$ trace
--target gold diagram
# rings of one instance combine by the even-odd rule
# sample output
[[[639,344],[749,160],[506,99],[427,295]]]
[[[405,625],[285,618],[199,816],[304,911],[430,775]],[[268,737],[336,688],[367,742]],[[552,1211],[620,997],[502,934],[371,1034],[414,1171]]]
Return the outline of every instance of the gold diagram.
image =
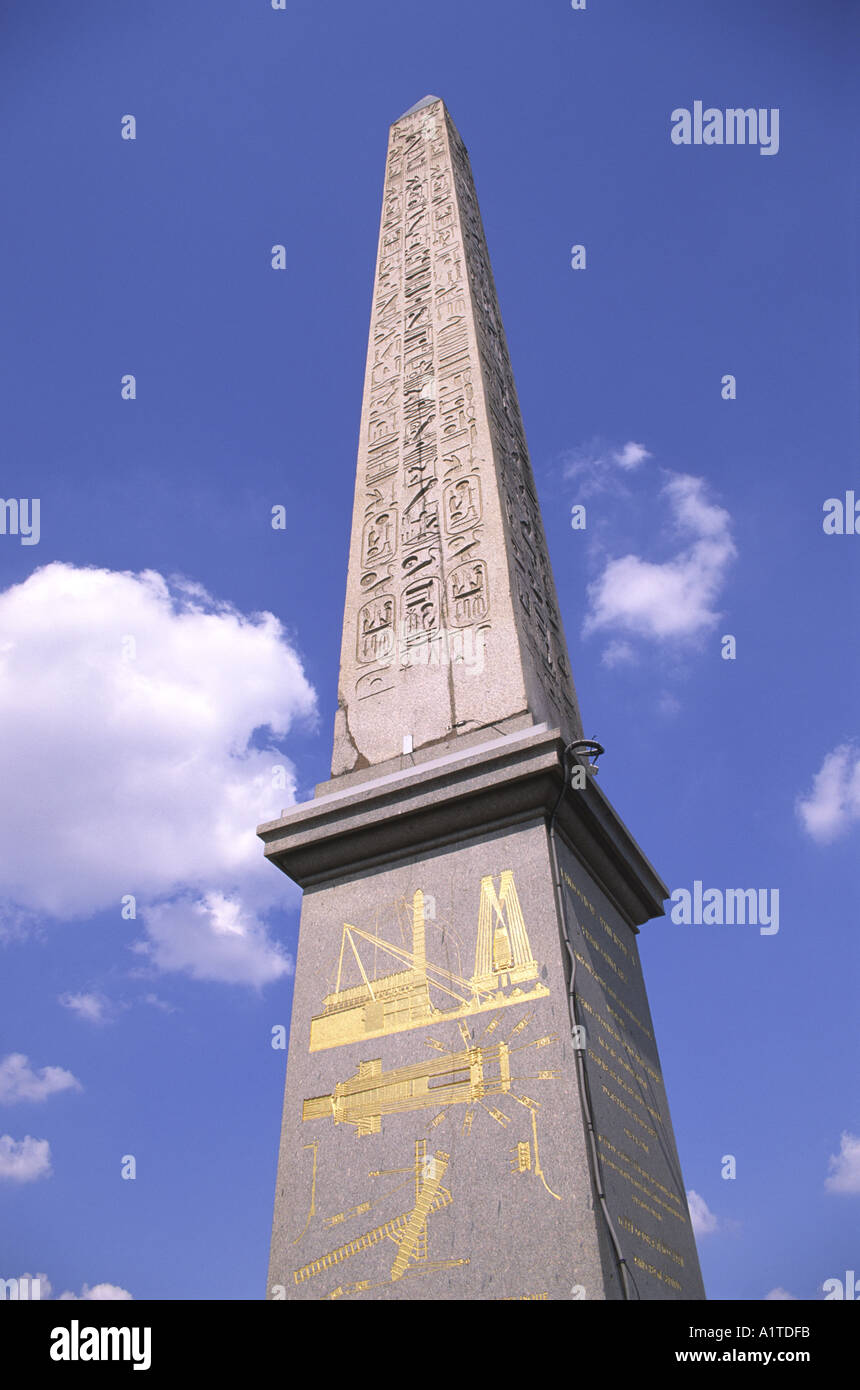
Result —
[[[510,1090],[510,1048],[503,1041],[488,1048],[476,1047],[383,1072],[381,1059],[359,1062],[356,1076],[336,1085],[333,1093],[305,1100],[301,1119],[333,1118],[335,1124],[353,1124],[358,1135],[379,1133],[383,1116],[431,1107],[440,1107],[473,1102],[491,1094],[504,1093]]]
[[[313,1159],[310,1204],[307,1219],[304,1227],[300,1234],[290,1243],[294,1244],[299,1243],[309,1228],[311,1220],[315,1213],[316,1184],[319,1141],[315,1141],[301,1147],[313,1150]]]
[[[536,1112],[533,1101],[530,1106],[532,1127],[532,1142],[526,1141],[518,1142],[515,1149],[511,1151],[511,1171],[515,1173],[528,1173],[533,1172],[541,1181],[547,1192],[557,1200],[562,1200],[560,1195],[553,1191],[548,1184],[541,1165],[538,1140]],[[522,1102],[526,1103],[527,1097]]]
[[[415,1201],[411,1209],[380,1225],[293,1271],[294,1283],[300,1285],[390,1238],[397,1248],[388,1279],[377,1283],[365,1281],[347,1288],[341,1287],[325,1297],[338,1297],[367,1288],[382,1287],[405,1278],[469,1264],[469,1259],[430,1260],[428,1246],[428,1223],[431,1217],[451,1204],[453,1200],[451,1193],[443,1184],[450,1160],[448,1153],[438,1149],[432,1157],[427,1154],[426,1140],[417,1140],[414,1147],[414,1162],[411,1169],[387,1170],[371,1173],[370,1177],[381,1177],[392,1173],[410,1172],[414,1180]]]
[[[511,869],[501,872],[498,895],[492,875],[481,878],[474,974],[468,979],[433,964],[427,958],[423,891],[415,891],[412,904],[412,948],[411,952],[362,929],[344,922],[334,991],[324,997],[322,1011],[311,1019],[310,1052],[327,1049],[465,1017],[546,996],[550,990],[539,981],[539,967],[533,956]],[[358,948],[361,943],[382,951],[407,968],[370,979]],[[348,946],[361,978],[361,983],[343,987],[344,959]],[[456,1002],[442,1008],[433,1001],[436,993]]]
[[[486,1101],[491,1096],[505,1097],[530,1113],[533,1140],[517,1143],[512,1171],[533,1173],[553,1198],[562,1200],[548,1183],[541,1165],[536,1115],[542,1103],[515,1089],[523,1081],[552,1081],[561,1074],[551,1067],[524,1074],[518,1071],[516,1054],[535,1049],[541,1050],[557,1042],[557,1034],[545,1035],[527,1042],[513,1043],[531,1023],[533,1012],[518,1020],[505,1040],[491,1043],[488,1039],[503,1019],[501,1010],[489,1021],[481,1039],[473,1042],[463,1021],[458,1021],[461,1038],[468,1047],[448,1050],[436,1037],[423,1039],[439,1056],[384,1072],[381,1059],[359,1062],[355,1075],[336,1084],[332,1093],[306,1099],[302,1108],[302,1122],[332,1120],[335,1125],[352,1125],[357,1136],[380,1134],[384,1117],[421,1110],[436,1110],[426,1129],[433,1130],[446,1119],[451,1106],[465,1106],[467,1111],[460,1134],[471,1135],[475,1116],[482,1110],[503,1129],[512,1123],[512,1116]],[[371,1203],[365,1203],[324,1222],[327,1227],[370,1209]]]

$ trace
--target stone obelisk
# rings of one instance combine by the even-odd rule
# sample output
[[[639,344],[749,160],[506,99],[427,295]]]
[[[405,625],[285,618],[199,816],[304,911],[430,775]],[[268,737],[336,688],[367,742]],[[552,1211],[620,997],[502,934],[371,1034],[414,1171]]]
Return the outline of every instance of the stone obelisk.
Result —
[[[698,1299],[704,1295],[637,948],[637,927],[662,911],[667,890],[595,783],[585,745],[516,393],[466,150],[441,100],[428,96],[391,126],[361,420],[331,779],[308,801],[258,829],[268,858],[304,888],[289,1048],[268,1289],[270,1299]]]

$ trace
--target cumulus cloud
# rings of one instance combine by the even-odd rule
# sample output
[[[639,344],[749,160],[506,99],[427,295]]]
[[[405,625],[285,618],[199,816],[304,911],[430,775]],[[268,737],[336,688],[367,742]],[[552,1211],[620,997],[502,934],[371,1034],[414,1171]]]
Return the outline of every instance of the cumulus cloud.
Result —
[[[632,472],[653,455],[640,443],[629,441],[619,448],[611,445],[600,439],[594,439],[588,444],[568,451],[562,456],[563,476],[566,480],[576,480],[580,496],[584,498],[607,490],[623,488],[618,470],[628,474]]]
[[[660,492],[667,500],[678,535],[686,542],[671,559],[657,563],[632,554],[607,561],[600,575],[588,588],[589,606],[583,629],[585,635],[601,630],[613,630],[652,640],[691,639],[714,627],[720,616],[715,607],[726,580],[728,568],[736,553],[730,530],[730,514],[709,499],[706,480],[686,474],[672,474]]]
[[[84,1283],[80,1295],[70,1291],[63,1292],[59,1297],[58,1301],[133,1301],[133,1295],[121,1287],[107,1283],[101,1283],[91,1287]]]
[[[0,1181],[4,1180],[21,1183],[31,1182],[50,1175],[51,1171],[49,1142],[27,1136],[18,1142],[9,1135],[0,1135]]]
[[[796,809],[807,833],[819,843],[829,843],[846,833],[852,824],[860,820],[860,748],[847,742],[839,746],[825,757],[820,770],[814,775],[812,790],[807,796],[798,798]]]
[[[718,1219],[710,1210],[704,1199],[692,1189],[686,1193],[693,1232],[696,1237],[704,1236],[712,1233],[718,1229]]]
[[[627,664],[635,664],[637,657],[634,649],[628,641],[616,640],[608,644],[601,657],[602,664],[610,668]]]
[[[105,996],[99,993],[92,993],[82,992],[77,994],[67,993],[60,996],[59,1001],[63,1006],[69,1009],[84,1021],[99,1024],[110,1022],[115,1017],[117,1010],[115,1005]]]
[[[227,982],[240,982],[260,986],[292,970],[293,961],[278,944],[269,940],[264,923],[237,900],[212,891],[199,901],[186,898],[156,906],[147,915],[148,940],[136,943],[135,949],[146,956],[162,971],[180,971],[199,979]]]
[[[58,1295],[56,1301],[118,1301],[133,1300],[132,1294],[119,1286],[108,1283],[101,1283],[90,1287],[85,1282],[79,1295],[70,1290]],[[35,1275],[25,1274],[18,1277],[18,1299],[35,1299],[34,1281],[38,1281],[38,1297],[41,1302],[51,1299],[53,1294],[53,1284],[43,1272]]]
[[[613,455],[614,460],[619,466],[628,471],[636,468],[644,461],[652,457],[649,451],[641,444],[630,441],[624,445],[622,449]]]
[[[52,1094],[69,1089],[81,1089],[80,1083],[71,1072],[57,1066],[46,1066],[38,1073],[32,1069],[25,1054],[12,1053],[0,1061],[0,1103],[10,1104],[22,1101],[42,1101]]]
[[[860,1195],[860,1137],[847,1132],[842,1133],[839,1153],[830,1157],[828,1161],[829,1175],[825,1180],[825,1189],[829,1192],[844,1195]]]
[[[771,1300],[771,1301],[786,1300],[797,1301],[796,1296],[779,1286],[767,1293],[764,1297],[764,1301]]]
[[[202,978],[222,978],[225,911],[211,907],[220,895],[239,904],[246,949],[232,952],[240,980],[258,981],[283,973],[283,957],[258,915],[283,897],[283,880],[266,865],[253,828],[296,800],[295,770],[276,744],[299,721],[315,718],[315,697],[298,657],[272,613],[245,614],[211,598],[199,584],[167,580],[151,570],[136,575],[53,563],[0,594],[0,717],[4,731],[0,768],[5,793],[0,828],[6,851],[0,871],[0,892],[14,912],[69,920],[119,905],[122,896],[133,893],[144,928],[154,924],[153,962],[165,959],[155,909],[174,898],[199,902],[210,930],[192,933],[200,954],[192,960],[187,938],[183,969]],[[50,815],[51,871],[44,872],[44,834]],[[50,787],[63,787],[58,805],[40,769],[50,768]],[[217,963],[214,977],[204,971],[210,957]]]

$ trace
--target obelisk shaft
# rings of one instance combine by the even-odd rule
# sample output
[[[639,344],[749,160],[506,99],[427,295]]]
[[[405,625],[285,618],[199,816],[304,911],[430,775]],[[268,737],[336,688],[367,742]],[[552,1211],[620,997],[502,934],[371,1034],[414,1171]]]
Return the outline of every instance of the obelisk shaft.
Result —
[[[468,158],[442,102],[434,99],[393,124],[390,134],[364,390],[332,770],[334,777],[427,748],[445,751],[464,737],[488,728],[505,731],[545,721],[573,739],[581,728],[536,493]]]

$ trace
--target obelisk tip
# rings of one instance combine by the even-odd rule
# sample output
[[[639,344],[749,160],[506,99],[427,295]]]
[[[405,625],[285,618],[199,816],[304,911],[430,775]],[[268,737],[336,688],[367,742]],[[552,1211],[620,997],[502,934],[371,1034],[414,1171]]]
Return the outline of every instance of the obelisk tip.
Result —
[[[441,100],[438,96],[432,95],[427,95],[399,116],[397,120],[401,120],[428,106],[435,104]]]

